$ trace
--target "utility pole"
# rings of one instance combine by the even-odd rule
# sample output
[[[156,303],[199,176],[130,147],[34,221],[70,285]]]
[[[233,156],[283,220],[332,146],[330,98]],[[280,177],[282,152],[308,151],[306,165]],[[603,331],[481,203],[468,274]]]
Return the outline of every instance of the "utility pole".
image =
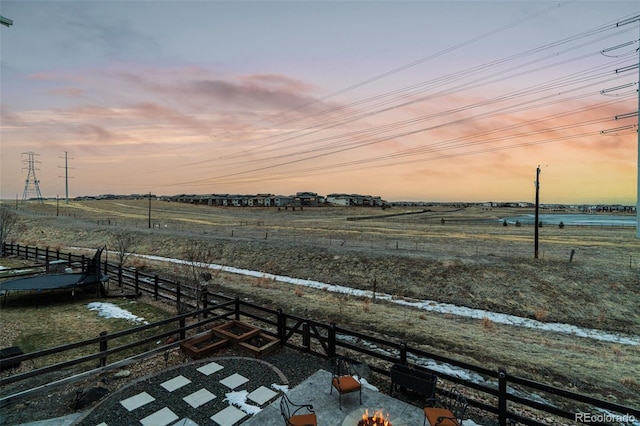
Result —
[[[148,228],[151,229],[151,192],[149,192],[148,199],[149,197],[148,206]]]
[[[535,229],[534,236],[534,258],[538,260],[539,248],[538,250],[539,242],[539,186],[540,166],[538,166],[536,170],[536,177],[535,186],[536,190],[535,195],[535,221],[534,225]]]
[[[636,237],[640,240],[640,49],[638,49],[638,88],[639,86],[638,95],[638,108],[637,115],[638,113],[637,123],[638,125],[636,129],[637,136],[638,150],[637,179],[637,188],[636,211]],[[639,23],[639,35],[640,33],[640,16],[637,16],[635,21]]]
[[[638,110],[635,112],[638,117],[638,125],[636,129],[638,148],[637,181],[636,215],[636,237],[640,239],[640,90],[638,90]],[[616,23],[616,27],[620,27],[632,23],[640,23],[640,14],[620,22]],[[638,87],[640,87],[640,49],[638,49],[638,64],[635,65],[638,67]],[[640,24],[639,29],[640,31]]]
[[[69,204],[69,195],[68,178],[69,180],[68,171],[68,153],[66,150],[64,153],[65,166],[64,164],[65,174],[65,204]],[[59,157],[62,158],[64,157]]]

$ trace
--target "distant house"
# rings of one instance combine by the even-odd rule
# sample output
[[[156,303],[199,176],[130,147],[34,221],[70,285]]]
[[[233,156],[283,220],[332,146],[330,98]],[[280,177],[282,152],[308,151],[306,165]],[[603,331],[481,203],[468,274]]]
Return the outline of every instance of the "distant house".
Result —
[[[279,195],[274,197],[273,201],[273,205],[277,207],[283,207],[291,205],[293,205],[295,200],[295,197],[291,196],[287,196]]]
[[[352,205],[352,200],[351,196],[347,194],[333,193],[332,194],[328,194],[326,197],[326,202],[333,205],[346,206]]]
[[[297,192],[294,199],[295,204],[299,206],[318,206],[319,202],[318,194],[313,192]]]
[[[386,202],[381,199],[381,197],[377,196],[354,194],[347,194],[336,193],[327,195],[326,202],[334,205],[347,206],[357,206],[376,207],[380,207],[387,204]]]

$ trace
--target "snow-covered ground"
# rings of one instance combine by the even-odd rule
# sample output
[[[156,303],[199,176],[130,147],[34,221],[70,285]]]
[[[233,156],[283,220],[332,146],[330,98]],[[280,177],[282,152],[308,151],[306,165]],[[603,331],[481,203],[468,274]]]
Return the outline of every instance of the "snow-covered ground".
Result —
[[[548,323],[518,316],[471,308],[429,300],[416,300],[396,299],[392,295],[381,293],[376,293],[376,299],[433,312],[451,314],[463,317],[479,319],[487,318],[495,323],[504,324],[573,335],[601,341],[627,345],[640,345],[640,336],[606,332],[601,330],[585,328],[563,323]],[[301,286],[360,297],[372,297],[373,293],[368,290],[363,290],[311,280],[301,279],[215,264],[210,264],[209,267],[213,269],[220,269],[225,272],[249,276],[260,277]],[[181,264],[187,264],[185,260],[148,255],[135,255],[150,260]]]
[[[126,310],[121,308],[115,304],[102,302],[92,302],[86,306],[91,310],[97,311],[100,317],[109,318],[120,318],[125,319],[129,321],[137,323],[148,324],[148,323],[143,317],[139,317]]]

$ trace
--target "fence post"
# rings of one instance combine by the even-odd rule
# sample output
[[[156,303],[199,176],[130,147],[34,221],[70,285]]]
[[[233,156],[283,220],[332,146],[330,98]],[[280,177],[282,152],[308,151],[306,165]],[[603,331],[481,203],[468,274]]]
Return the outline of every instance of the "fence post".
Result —
[[[186,337],[186,333],[185,329],[186,323],[185,317],[184,316],[179,319],[180,329],[180,340],[184,340]]]
[[[234,301],[235,319],[235,320],[239,321],[240,319],[240,298],[238,297],[236,297]]]
[[[286,334],[286,321],[283,312],[281,308],[277,308],[277,324],[278,332],[277,332],[281,347],[284,346],[285,342]]]
[[[176,289],[176,309],[179,314],[181,313],[181,306],[180,308],[181,300],[181,287],[179,283],[175,283],[177,284]]]
[[[154,300],[158,301],[159,285],[159,278],[157,274],[155,274],[154,279]]]
[[[498,379],[498,412],[499,422],[500,426],[507,426],[507,387],[506,370],[502,366],[499,370]]]
[[[407,358],[406,343],[404,342],[400,342],[400,364],[405,365],[407,364]]]
[[[310,328],[308,323],[304,321],[303,326],[303,346],[307,352],[310,351]]]
[[[122,290],[123,282],[123,271],[121,263],[120,265],[118,265],[118,285]]]
[[[327,354],[329,358],[334,358],[336,355],[336,329],[335,331],[336,326],[335,323],[331,322],[330,325],[328,332],[328,351],[329,353]]]
[[[135,269],[135,291],[136,297],[139,293],[139,273],[138,269]]]
[[[56,260],[60,260],[60,250],[58,247],[56,250]]]
[[[101,333],[100,331],[100,342],[99,344],[100,352],[104,352],[107,351],[108,346],[108,342],[106,336],[107,336],[107,332],[106,331],[102,331]],[[105,367],[107,363],[107,359],[106,355],[100,358],[100,367]]]
[[[35,248],[34,258],[37,263],[39,256],[39,250],[37,245]]]
[[[45,249],[45,263],[47,266],[47,270],[48,268],[50,252],[49,247],[48,245]]]
[[[205,290],[202,295],[201,299],[202,303],[202,309],[204,310],[203,314],[203,318],[205,319],[208,318],[208,309],[207,311],[208,305],[208,292]]]

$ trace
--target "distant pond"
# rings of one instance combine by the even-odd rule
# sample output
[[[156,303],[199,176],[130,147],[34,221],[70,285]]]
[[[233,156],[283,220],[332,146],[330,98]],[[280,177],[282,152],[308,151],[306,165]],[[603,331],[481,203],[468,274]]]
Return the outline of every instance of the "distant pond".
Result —
[[[593,214],[539,214],[539,220],[544,225],[559,225],[561,221],[564,225],[583,226],[601,226],[624,227],[636,227],[637,219],[635,215],[615,215]],[[531,214],[503,218],[499,219],[500,223],[506,220],[508,224],[515,224],[517,221],[524,225],[531,225],[535,223],[535,215]]]

